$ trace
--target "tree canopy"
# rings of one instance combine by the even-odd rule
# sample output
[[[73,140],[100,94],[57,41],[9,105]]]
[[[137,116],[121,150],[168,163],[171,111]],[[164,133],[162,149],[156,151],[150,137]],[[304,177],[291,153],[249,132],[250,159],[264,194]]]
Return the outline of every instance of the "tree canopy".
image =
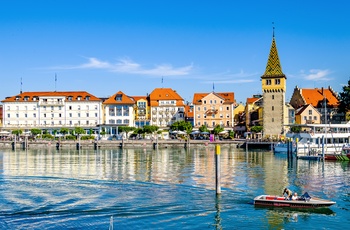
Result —
[[[263,127],[261,126],[252,126],[251,128],[251,132],[258,133],[262,131]]]
[[[206,125],[203,125],[199,127],[199,131],[202,132],[209,132],[209,131]]]
[[[143,128],[143,132],[146,133],[152,134],[152,133],[156,132],[159,128],[158,126],[150,125],[145,125]]]
[[[213,130],[213,132],[216,136],[217,135],[221,132],[224,131],[224,128],[219,125],[216,125]]]
[[[30,130],[32,135],[35,136],[39,134],[41,134],[41,130],[39,129],[32,129]]]
[[[190,122],[182,121],[176,121],[178,122],[174,122],[170,127],[170,129],[174,131],[176,130],[180,131],[184,131],[188,134],[191,133],[193,128]]]
[[[341,92],[339,93],[339,97],[338,112],[346,114],[346,113],[350,111],[350,79],[348,82],[348,85],[343,86],[343,92]],[[347,118],[348,121],[350,119],[349,115]]]
[[[86,133],[84,129],[80,127],[75,127],[74,132],[76,135],[81,134],[85,134]]]

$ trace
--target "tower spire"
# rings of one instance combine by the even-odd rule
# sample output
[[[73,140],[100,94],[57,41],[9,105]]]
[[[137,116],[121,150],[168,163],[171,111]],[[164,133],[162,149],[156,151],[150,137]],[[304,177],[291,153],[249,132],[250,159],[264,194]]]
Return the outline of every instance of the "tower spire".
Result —
[[[285,77],[284,73],[282,72],[282,68],[280,62],[277,49],[275,38],[275,34],[274,29],[275,29],[273,26],[273,33],[272,42],[268,59],[264,75],[263,74],[262,78],[271,77]]]

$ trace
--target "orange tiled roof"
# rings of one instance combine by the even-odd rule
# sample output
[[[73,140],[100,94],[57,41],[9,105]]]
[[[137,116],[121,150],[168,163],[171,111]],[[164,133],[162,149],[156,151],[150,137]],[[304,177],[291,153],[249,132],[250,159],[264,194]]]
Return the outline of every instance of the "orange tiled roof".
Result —
[[[247,104],[251,104],[255,102],[261,98],[257,98],[253,97],[255,98],[247,98]]]
[[[193,107],[188,105],[186,105],[185,108],[185,116],[189,118],[194,116],[193,109]]]
[[[149,96],[150,100],[150,106],[159,106],[159,100],[176,100],[176,105],[179,106],[183,106],[185,105],[182,97],[174,90],[170,88],[157,88],[153,90]]]
[[[135,104],[135,100],[125,94],[121,91],[120,91],[113,95],[103,102],[103,104]],[[121,100],[117,100],[118,97],[121,97]]]
[[[324,99],[325,96],[328,102],[327,105],[334,106],[338,106],[338,102],[339,102],[335,95],[334,95],[330,89],[320,89],[316,88],[314,89],[301,89],[301,93],[303,97],[305,100],[306,104],[312,104],[315,108],[318,107],[319,103],[323,101]]]
[[[142,100],[147,100],[147,96],[131,96],[134,100],[136,102],[139,100],[144,99]]]
[[[217,93],[213,93],[217,96],[223,99],[224,100],[224,104],[230,104],[234,103],[234,93],[232,92],[219,92]],[[195,93],[193,99],[193,104],[198,105],[202,104],[201,100],[210,93]]]
[[[15,96],[8,97],[4,100],[1,101],[4,102],[25,102],[23,101],[30,102],[34,102],[33,98],[39,97],[62,96],[64,96],[68,101],[68,97],[72,97],[72,100],[69,101],[83,101],[87,99],[88,96],[89,100],[87,101],[101,101],[101,99],[85,91],[69,91],[63,92],[51,91],[47,91],[45,92],[24,92],[19,94]],[[78,100],[80,96],[81,98],[82,99]]]

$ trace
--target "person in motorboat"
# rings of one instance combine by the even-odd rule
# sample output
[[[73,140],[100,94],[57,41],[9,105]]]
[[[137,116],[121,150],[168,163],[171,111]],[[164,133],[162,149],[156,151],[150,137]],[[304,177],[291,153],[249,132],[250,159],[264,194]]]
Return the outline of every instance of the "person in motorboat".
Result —
[[[295,192],[292,197],[292,200],[298,200],[298,194]]]
[[[293,194],[291,190],[287,188],[285,188],[283,192],[283,195],[281,196],[285,196],[286,194],[286,199],[290,199],[289,200],[291,199]]]

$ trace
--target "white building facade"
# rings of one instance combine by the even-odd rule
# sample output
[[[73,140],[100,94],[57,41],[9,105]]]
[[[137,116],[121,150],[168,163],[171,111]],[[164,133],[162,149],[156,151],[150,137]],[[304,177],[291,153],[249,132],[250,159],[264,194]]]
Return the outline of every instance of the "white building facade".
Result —
[[[102,122],[102,114],[101,110],[102,106],[102,101],[98,98],[84,91],[74,91],[70,92],[24,92],[12,97],[9,97],[2,101],[3,107],[3,129],[12,130],[18,129],[29,130],[34,128],[50,130],[56,130],[64,127],[68,128],[81,127],[85,129],[95,128],[99,124]]]

